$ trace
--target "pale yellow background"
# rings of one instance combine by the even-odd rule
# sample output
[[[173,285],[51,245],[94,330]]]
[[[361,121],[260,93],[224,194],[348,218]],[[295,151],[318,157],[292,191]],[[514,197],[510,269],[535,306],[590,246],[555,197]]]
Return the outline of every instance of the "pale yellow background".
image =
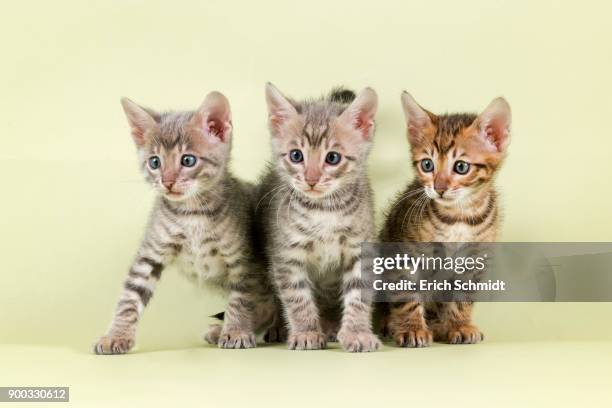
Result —
[[[476,318],[488,339],[483,345],[466,347],[438,346],[425,350],[398,350],[389,345],[384,352],[359,357],[334,350],[299,354],[278,347],[232,352],[201,346],[200,335],[210,320],[205,317],[222,309],[223,297],[191,286],[172,269],[166,272],[140,327],[137,354],[115,358],[89,356],[90,344],[106,329],[126,271],[137,247],[153,196],[139,175],[133,146],[119,102],[121,95],[158,109],[194,109],[211,89],[222,91],[231,102],[235,124],[233,166],[236,174],[254,181],[269,157],[263,86],[269,80],[290,96],[318,96],[339,83],[356,89],[371,85],[379,94],[378,128],[370,165],[379,212],[411,178],[409,153],[398,95],[408,89],[423,106],[435,112],[481,110],[494,96],[505,95],[514,110],[511,152],[498,180],[505,208],[504,241],[612,241],[611,215],[612,137],[609,124],[612,113],[612,8],[607,1],[319,1],[200,1],[178,2],[128,1],[69,1],[3,3],[0,19],[0,113],[1,228],[0,317],[0,385],[71,385],[73,405],[166,403],[175,398],[205,405],[326,405],[351,400],[355,406],[390,403],[519,406],[610,404],[611,304],[479,304]]]

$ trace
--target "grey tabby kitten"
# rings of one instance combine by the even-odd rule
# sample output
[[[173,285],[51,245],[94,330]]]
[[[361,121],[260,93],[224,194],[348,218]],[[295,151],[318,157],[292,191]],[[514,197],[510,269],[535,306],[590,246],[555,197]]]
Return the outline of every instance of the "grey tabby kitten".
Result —
[[[225,96],[217,92],[211,92],[197,111],[159,113],[143,108],[126,98],[122,100],[145,178],[159,192],[144,239],[129,271],[109,332],[99,339],[94,348],[97,354],[119,354],[127,352],[134,344],[137,323],[144,308],[148,303],[165,266],[175,261],[181,262],[183,272],[189,277],[222,289],[230,294],[223,326],[214,326],[207,336],[208,342],[217,342],[220,348],[245,348],[256,347],[255,332],[264,329],[274,323],[276,311],[272,286],[268,282],[264,268],[252,247],[253,187],[234,178],[228,171],[232,131],[230,106]]]
[[[329,98],[302,102],[289,101],[273,85],[268,84],[266,90],[272,144],[273,162],[260,184],[257,216],[260,221],[271,273],[283,307],[289,330],[288,345],[290,349],[324,349],[327,341],[338,340],[345,350],[353,352],[375,351],[382,345],[371,329],[371,295],[361,277],[361,243],[375,238],[372,194],[366,172],[366,160],[372,143],[377,97],[372,89],[366,88],[356,97],[351,91],[336,90]]]

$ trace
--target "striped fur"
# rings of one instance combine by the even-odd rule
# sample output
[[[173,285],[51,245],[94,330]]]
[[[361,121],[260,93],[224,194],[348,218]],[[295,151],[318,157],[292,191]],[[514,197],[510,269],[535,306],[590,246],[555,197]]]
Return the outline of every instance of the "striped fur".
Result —
[[[407,92],[402,97],[408,128],[408,138],[411,146],[412,162],[416,178],[395,200],[388,212],[379,239],[384,242],[495,242],[500,222],[499,206],[494,183],[495,175],[503,160],[509,140],[510,108],[503,99],[495,99],[481,115],[465,114],[435,115],[421,108]],[[451,343],[475,343],[482,340],[482,335],[471,319],[473,305],[469,302],[424,304],[419,302],[393,304],[384,311],[386,325],[385,330],[392,334],[398,345],[408,347],[427,347],[434,339]],[[470,164],[467,174],[459,174],[453,169],[458,159]],[[433,171],[427,173],[422,167],[422,160],[431,159],[435,167]]]
[[[305,350],[326,348],[326,342],[338,340],[346,351],[374,351],[381,345],[371,329],[371,295],[361,277],[361,243],[375,237],[372,194],[366,172],[366,161],[373,134],[373,118],[376,106],[376,94],[367,88],[349,105],[349,91],[335,91],[330,98],[292,103],[269,84],[267,92],[274,159],[261,181],[258,191],[257,219],[261,222],[260,233],[270,265],[270,272],[282,304],[289,331],[288,345],[290,349]],[[325,163],[325,154],[334,150],[343,156],[335,166]],[[304,155],[303,163],[295,163],[290,160],[290,152],[298,148]]]
[[[160,193],[155,203],[145,235],[127,277],[108,333],[99,339],[94,348],[97,354],[118,354],[127,352],[133,345],[138,321],[144,308],[150,301],[165,267],[174,262],[179,264],[183,273],[198,283],[220,288],[229,296],[223,327],[213,327],[206,338],[224,348],[246,348],[255,346],[255,332],[273,324],[277,309],[264,265],[253,246],[253,208],[254,187],[235,178],[228,172],[231,132],[231,120],[228,103],[221,94],[211,93],[198,111],[157,114],[124,100],[124,105],[142,163],[142,169],[147,179]],[[197,164],[191,168],[181,165],[182,154],[192,154],[198,158]],[[161,157],[162,167],[154,170],[148,163],[150,156]],[[168,177],[175,178],[169,189]]]

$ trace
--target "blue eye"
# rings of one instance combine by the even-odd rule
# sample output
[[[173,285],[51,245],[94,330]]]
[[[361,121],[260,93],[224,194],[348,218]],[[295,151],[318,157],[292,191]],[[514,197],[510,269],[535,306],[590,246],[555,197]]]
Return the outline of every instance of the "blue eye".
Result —
[[[470,164],[464,161],[460,160],[458,160],[454,165],[454,171],[460,175],[464,175],[468,173],[470,169]]]
[[[340,161],[341,160],[341,156],[339,153],[332,151],[327,153],[326,158],[325,160],[327,164],[333,165],[337,165]]]
[[[303,161],[303,154],[300,150],[296,149],[292,150],[291,150],[289,154],[290,160],[294,163],[299,163]]]
[[[197,160],[197,159],[195,156],[188,154],[181,156],[181,165],[185,167],[192,167],[196,164]]]
[[[159,157],[157,156],[153,156],[148,159],[148,161],[149,167],[154,170],[158,169],[161,165],[161,161]]]
[[[430,159],[423,159],[420,164],[421,164],[421,168],[424,172],[428,173],[433,171],[434,169],[434,164],[432,160]]]

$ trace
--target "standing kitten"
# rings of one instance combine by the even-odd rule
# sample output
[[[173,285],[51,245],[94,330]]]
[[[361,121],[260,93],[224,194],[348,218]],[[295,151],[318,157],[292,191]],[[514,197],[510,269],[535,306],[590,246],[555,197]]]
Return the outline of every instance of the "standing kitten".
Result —
[[[159,192],[144,239],[129,272],[109,332],[99,339],[93,350],[99,354],[123,354],[133,347],[137,323],[143,309],[152,297],[154,288],[165,266],[176,260],[180,261],[186,274],[195,279],[229,291],[229,303],[225,312],[223,329],[216,329],[207,337],[218,341],[218,346],[226,348],[247,348],[256,346],[254,332],[272,323],[275,311],[272,286],[268,283],[264,268],[257,263],[251,246],[252,238],[251,224],[253,187],[233,178],[227,169],[231,147],[232,123],[229,103],[223,95],[217,92],[211,92],[196,112],[172,112],[158,114],[124,98],[122,104],[129,122],[143,172],[148,182]]]
[[[403,92],[402,101],[408,127],[408,139],[411,146],[412,161],[417,177],[397,199],[388,214],[380,236],[381,242],[495,242],[500,220],[494,178],[504,158],[508,146],[511,112],[508,103],[502,98],[494,99],[481,115],[465,114],[435,115],[421,108],[409,93]],[[482,334],[471,320],[472,302],[454,302],[429,304],[425,305],[419,302],[392,304],[388,318],[388,328],[399,346],[421,347],[429,345],[433,339],[453,343],[476,343],[482,341]]]
[[[377,105],[377,94],[370,88],[365,89],[356,97],[351,91],[337,90],[327,99],[298,102],[288,100],[273,85],[268,84],[266,90],[272,145],[273,161],[260,186],[258,219],[262,221],[262,230],[272,274],[289,327],[288,345],[290,349],[320,349],[326,347],[326,340],[337,339],[345,350],[366,352],[378,349],[381,343],[371,330],[371,297],[361,276],[361,243],[373,239],[375,235],[372,194],[366,172],[366,162],[374,132],[374,117]]]

